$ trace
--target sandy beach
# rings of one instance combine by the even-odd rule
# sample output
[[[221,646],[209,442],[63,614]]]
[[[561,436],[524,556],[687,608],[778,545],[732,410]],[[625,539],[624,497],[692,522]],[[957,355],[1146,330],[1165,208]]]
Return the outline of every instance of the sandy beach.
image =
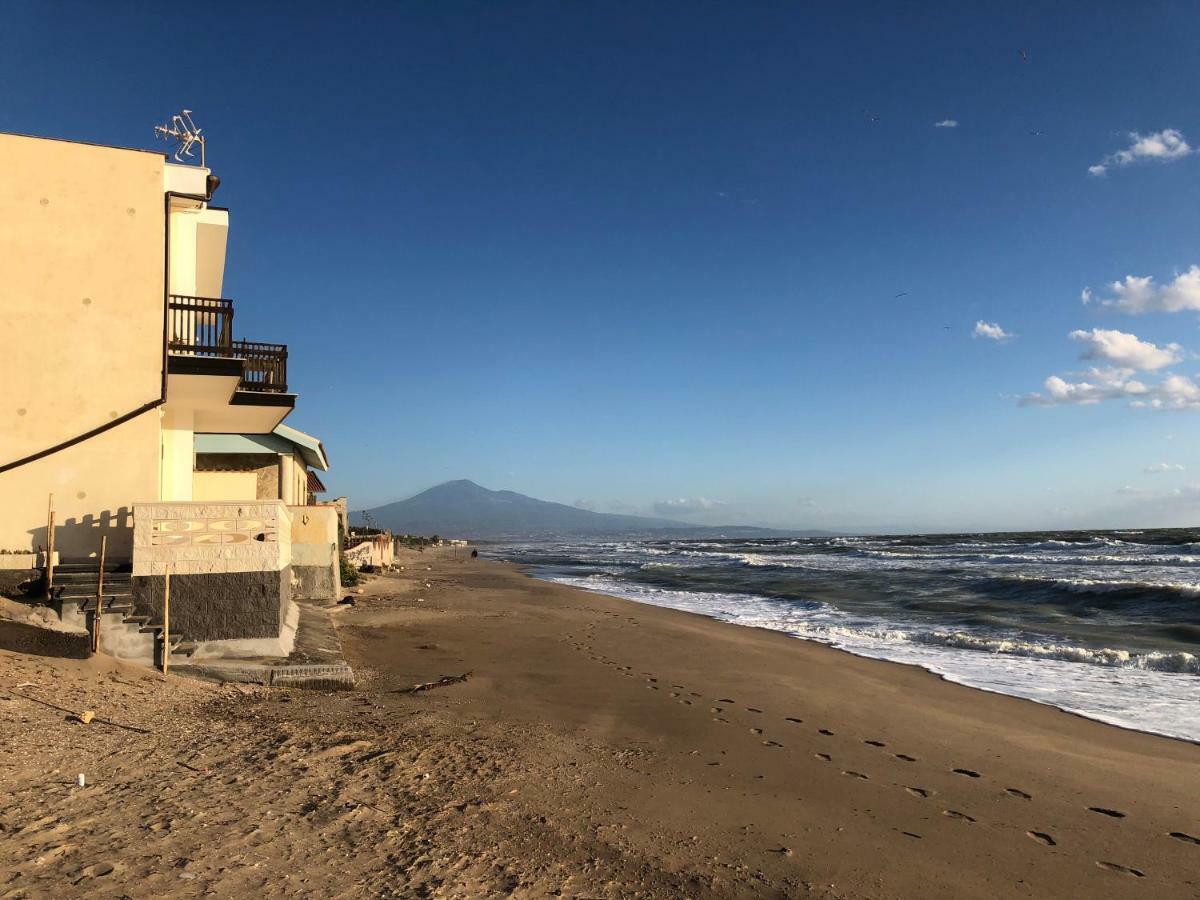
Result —
[[[0,787],[9,798],[0,815],[0,897],[179,895],[183,896],[516,896],[1193,897],[1200,891],[1200,746],[1105,726],[1039,705],[949,684],[921,670],[857,657],[789,637],[532,580],[512,566],[440,553],[409,554],[404,573],[373,578],[355,605],[334,613],[347,659],[359,676],[358,690],[334,693],[216,685],[169,676],[102,658],[67,660],[0,652]],[[412,687],[464,675],[468,678],[414,693]],[[87,726],[71,718],[87,708],[98,718]]]

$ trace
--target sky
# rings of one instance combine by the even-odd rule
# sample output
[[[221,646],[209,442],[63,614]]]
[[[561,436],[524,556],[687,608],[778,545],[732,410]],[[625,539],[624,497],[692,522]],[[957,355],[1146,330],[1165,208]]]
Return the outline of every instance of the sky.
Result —
[[[361,510],[458,478],[603,511],[663,515],[697,523],[887,531],[995,530],[1196,525],[1200,514],[1200,105],[1200,12],[1193,3],[826,3],[402,3],[165,5],[14,2],[0,9],[0,130],[152,149],[153,127],[186,106],[203,129],[231,222],[225,293],[235,300],[240,337],[289,344],[289,381],[300,397],[288,423],[322,438],[332,459],[326,485]]]

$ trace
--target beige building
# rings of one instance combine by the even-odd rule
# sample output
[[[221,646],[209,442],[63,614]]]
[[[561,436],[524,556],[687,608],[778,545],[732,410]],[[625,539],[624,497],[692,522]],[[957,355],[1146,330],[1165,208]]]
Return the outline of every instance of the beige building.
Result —
[[[262,604],[280,606],[256,624],[254,638],[270,630],[267,619],[286,620],[293,572],[289,549],[294,510],[303,509],[305,533],[336,531],[336,510],[311,505],[329,461],[319,440],[282,424],[298,400],[289,390],[286,345],[234,339],[234,303],[223,295],[230,212],[211,203],[219,181],[206,167],[172,164],[160,153],[0,133],[0,318],[7,341],[0,357],[0,551],[36,551],[48,545],[47,514],[51,496],[55,513],[54,546],[64,565],[95,560],[105,535],[109,560],[132,567],[132,605],[139,608],[139,581],[173,571],[172,610],[194,604],[193,619],[211,619],[199,640],[243,639],[235,610],[214,608],[213,575],[227,608],[251,585]],[[265,554],[249,545],[281,541],[279,551]],[[313,518],[331,517],[332,525],[318,527]]]

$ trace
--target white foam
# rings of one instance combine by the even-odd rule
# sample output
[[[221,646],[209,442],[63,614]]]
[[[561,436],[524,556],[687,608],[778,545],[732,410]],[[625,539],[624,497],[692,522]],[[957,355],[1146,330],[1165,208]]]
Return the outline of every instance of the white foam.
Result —
[[[842,612],[824,604],[775,601],[749,594],[688,592],[631,584],[602,573],[585,577],[557,575],[548,579],[652,605],[679,609],[738,624],[786,632],[800,638],[818,641],[859,655],[917,665],[957,683],[1039,702],[1114,725],[1200,742],[1200,682],[1200,659],[1190,653],[1136,653],[1114,649],[1091,649],[1051,643],[1044,644],[868,620]]]

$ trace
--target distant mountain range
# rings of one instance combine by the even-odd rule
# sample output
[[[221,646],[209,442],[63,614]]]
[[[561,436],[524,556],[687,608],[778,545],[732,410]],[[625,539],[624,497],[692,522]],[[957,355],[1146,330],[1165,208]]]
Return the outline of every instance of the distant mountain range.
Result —
[[[465,479],[444,483],[404,500],[367,510],[373,525],[401,533],[484,540],[494,539],[561,536],[566,537],[738,537],[823,536],[830,533],[815,531],[788,532],[747,526],[700,526],[685,522],[646,517],[600,513],[558,503],[540,500],[510,491],[493,491]],[[353,524],[366,524],[362,513],[351,512]]]

